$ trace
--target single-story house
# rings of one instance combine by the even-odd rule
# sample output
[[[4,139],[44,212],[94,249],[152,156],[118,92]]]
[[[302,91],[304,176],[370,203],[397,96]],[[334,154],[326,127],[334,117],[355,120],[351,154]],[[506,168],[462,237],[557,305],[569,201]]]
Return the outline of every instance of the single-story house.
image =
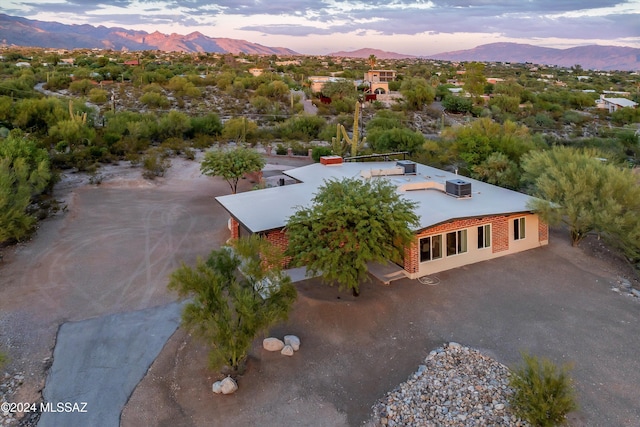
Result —
[[[611,113],[616,111],[622,108],[636,108],[638,104],[637,103],[626,98],[606,98],[602,94],[596,102],[596,107],[606,109]]]
[[[309,205],[317,190],[326,180],[356,177],[363,179],[383,179],[395,184],[400,195],[417,203],[416,212],[419,218],[419,225],[415,230],[415,242],[406,248],[402,267],[407,277],[414,278],[543,246],[548,244],[548,227],[529,206],[530,196],[452,173],[410,161],[343,162],[341,157],[326,156],[318,163],[285,171],[287,175],[295,180],[295,184],[217,197],[215,198],[231,215],[229,226],[232,238],[258,233],[283,250],[287,247],[286,222],[300,207]]]

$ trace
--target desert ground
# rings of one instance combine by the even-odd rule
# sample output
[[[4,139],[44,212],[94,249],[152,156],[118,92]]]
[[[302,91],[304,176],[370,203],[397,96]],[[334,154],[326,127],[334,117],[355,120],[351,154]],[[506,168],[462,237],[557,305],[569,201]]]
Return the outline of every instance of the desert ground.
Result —
[[[521,350],[548,357],[557,363],[571,362],[580,408],[570,416],[571,426],[639,426],[640,414],[637,392],[640,381],[640,339],[640,300],[627,294],[612,291],[624,279],[637,285],[633,271],[594,237],[579,248],[572,248],[562,230],[552,230],[550,246],[438,274],[435,287],[404,279],[385,286],[374,280],[363,284],[360,298],[324,284],[317,278],[297,283],[299,295],[288,321],[270,331],[275,337],[293,333],[302,339],[301,350],[291,357],[265,352],[256,339],[245,374],[239,378],[239,392],[230,396],[213,395],[210,384],[221,376],[206,367],[206,347],[180,329],[165,328],[167,338],[152,361],[124,359],[142,372],[121,411],[107,425],[89,414],[79,414],[70,422],[51,413],[42,425],[203,426],[215,425],[236,426],[258,425],[355,426],[368,423],[373,403],[414,372],[430,350],[452,340],[478,349],[509,366],[519,363]],[[43,222],[31,240],[4,250],[0,270],[0,343],[12,360],[6,370],[23,372],[26,378],[11,401],[39,401],[51,367],[81,362],[53,358],[56,341],[65,328],[74,335],[91,322],[131,317],[155,321],[158,311],[175,310],[177,297],[166,289],[170,272],[182,262],[191,264],[228,239],[227,215],[213,197],[230,192],[225,181],[200,175],[197,162],[175,159],[165,178],[150,182],[140,178],[140,171],[124,165],[105,168],[102,184],[96,186],[70,176],[57,187],[56,194],[67,208]],[[90,331],[92,346],[125,353],[134,345],[125,336],[117,343],[100,335],[107,332],[101,325]],[[292,159],[270,158],[268,163],[295,167],[305,163]],[[114,392],[93,377],[89,386],[106,395]],[[107,375],[116,376],[126,367],[114,365]],[[73,385],[88,380],[76,372]],[[254,185],[244,180],[241,188],[246,191]]]

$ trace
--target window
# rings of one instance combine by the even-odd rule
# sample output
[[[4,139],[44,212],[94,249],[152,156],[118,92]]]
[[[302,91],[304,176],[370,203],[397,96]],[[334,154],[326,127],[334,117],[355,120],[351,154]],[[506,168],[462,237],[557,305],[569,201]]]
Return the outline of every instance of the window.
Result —
[[[467,252],[467,230],[458,230],[460,231],[451,232],[446,234],[446,244],[447,256],[449,256]]]
[[[478,245],[478,249],[487,248],[491,246],[491,228],[490,223],[486,225],[480,226],[477,228],[478,232],[478,239],[477,241]]]
[[[420,262],[423,262],[442,258],[442,235],[436,235],[420,239]]]
[[[525,230],[526,228],[525,223],[525,219],[523,216],[522,218],[518,218],[514,220],[514,240],[521,240],[525,238]]]

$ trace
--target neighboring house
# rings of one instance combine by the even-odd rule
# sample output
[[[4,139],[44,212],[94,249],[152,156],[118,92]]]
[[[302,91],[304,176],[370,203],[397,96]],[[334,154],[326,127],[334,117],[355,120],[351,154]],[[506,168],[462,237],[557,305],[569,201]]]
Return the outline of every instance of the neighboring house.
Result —
[[[606,98],[603,94],[596,102],[596,107],[606,109],[611,113],[623,108],[629,107],[636,108],[638,104],[635,102],[625,98]]]
[[[285,226],[288,219],[300,206],[308,206],[318,189],[326,180],[359,176],[363,179],[385,179],[396,185],[403,196],[418,203],[416,210],[421,224],[415,230],[415,243],[406,249],[402,267],[407,277],[414,278],[542,246],[548,244],[548,226],[529,208],[530,196],[413,162],[401,161],[343,163],[340,157],[322,157],[320,163],[289,170],[283,172],[296,180],[295,184],[217,197],[217,201],[230,213],[229,227],[233,238],[258,233],[283,250],[288,246]]]
[[[376,94],[385,94],[389,92],[389,82],[394,81],[396,77],[396,72],[392,70],[370,70],[364,73],[364,80],[369,87],[369,93]]]
[[[327,82],[336,82],[341,81],[347,79],[331,76],[311,76],[307,79],[310,83],[310,88],[312,93],[320,93]]]

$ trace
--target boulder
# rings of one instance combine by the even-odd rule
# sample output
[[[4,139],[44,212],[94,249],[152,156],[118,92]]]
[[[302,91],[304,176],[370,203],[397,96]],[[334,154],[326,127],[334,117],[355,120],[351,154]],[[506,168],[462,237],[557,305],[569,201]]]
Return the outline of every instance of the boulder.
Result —
[[[284,344],[292,347],[294,351],[298,351],[301,343],[299,337],[298,337],[294,335],[286,335],[284,338]]]
[[[226,395],[231,394],[237,391],[238,389],[237,383],[231,377],[227,377],[221,381],[221,392]]]
[[[294,352],[294,349],[289,345],[285,345],[281,351],[281,354],[287,356],[293,356]]]
[[[263,340],[263,347],[265,350],[274,352],[275,351],[281,351],[284,347],[285,346],[284,342],[277,338],[270,337]]]
[[[217,394],[221,394],[222,392],[221,385],[221,381],[217,381],[213,383],[212,387],[212,391]]]

